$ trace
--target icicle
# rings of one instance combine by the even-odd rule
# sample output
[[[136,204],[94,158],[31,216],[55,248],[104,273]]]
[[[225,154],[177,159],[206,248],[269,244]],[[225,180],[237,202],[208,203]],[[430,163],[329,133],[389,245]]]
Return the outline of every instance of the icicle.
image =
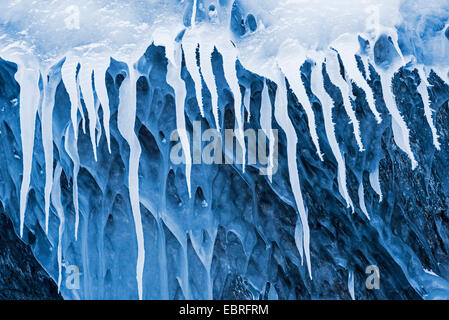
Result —
[[[201,72],[203,76],[203,79],[211,95],[212,107],[212,112],[214,116],[217,130],[220,130],[219,118],[218,109],[218,98],[217,89],[215,81],[215,77],[213,73],[211,57],[214,46],[204,40],[200,45],[199,49],[200,53],[200,64]]]
[[[138,285],[138,291],[139,299],[142,300],[143,296],[143,274],[145,258],[144,238],[140,207],[139,192],[138,169],[141,150],[139,141],[134,131],[135,120],[136,116],[136,84],[138,76],[132,65],[129,65],[129,74],[122,82],[119,93],[119,103],[117,120],[118,124],[118,128],[121,134],[127,142],[130,149],[128,186],[137,239],[138,253],[136,269],[136,277]]]
[[[237,139],[239,143],[242,150],[242,165],[243,173],[245,173],[245,167],[246,151],[244,135],[244,129],[242,113],[242,100],[240,88],[236,72],[236,62],[237,58],[236,54],[236,50],[229,41],[225,41],[220,43],[217,49],[222,56],[223,60],[223,65],[224,75],[230,88],[234,98],[234,114],[236,119],[237,125]]]
[[[89,121],[89,130],[95,161],[97,161],[96,140],[96,130],[97,116],[94,103],[94,97],[92,83],[92,77],[93,69],[87,63],[83,63],[79,72],[80,85],[83,98],[88,113]]]
[[[174,53],[175,61],[168,64],[167,69],[167,83],[174,89],[176,110],[176,117],[177,129],[184,155],[186,170],[186,175],[189,197],[191,199],[191,173],[192,161],[190,151],[190,145],[187,130],[186,132],[185,115],[185,105],[186,91],[185,84],[181,77],[181,69],[182,53],[180,48],[176,48],[176,52]]]
[[[18,64],[18,70],[15,77],[20,86],[20,121],[21,137],[23,160],[23,174],[20,195],[20,236],[23,236],[24,221],[31,175],[33,151],[34,147],[35,125],[36,114],[40,98],[40,93],[38,85],[39,79],[39,71],[25,66],[21,64]]]
[[[397,107],[396,103],[395,98],[392,91],[392,82],[394,77],[395,71],[388,71],[378,70],[381,80],[382,90],[386,106],[390,113],[392,117],[392,127],[395,141],[399,148],[406,152],[411,160],[413,170],[416,168],[417,164],[410,146],[409,134],[409,130]]]
[[[261,96],[260,118],[260,122],[261,128],[266,136],[269,140],[269,160],[267,168],[267,174],[270,182],[272,182],[272,173],[274,165],[274,150],[275,138],[272,131],[272,107],[271,102],[268,91],[268,88],[265,81],[263,83],[263,88]]]
[[[360,152],[364,151],[363,143],[361,139],[360,126],[350,100],[350,89],[348,83],[344,81],[340,73],[340,68],[337,56],[335,52],[330,52],[326,61],[326,69],[330,79],[333,84],[338,87],[341,92],[345,109],[347,114],[350,119],[350,123],[352,123],[354,131],[354,135]]]
[[[322,65],[324,61],[323,55],[317,55],[316,58],[317,64],[312,68],[311,83],[312,92],[317,96],[321,103],[323,111],[324,120],[326,135],[330,146],[338,165],[338,179],[339,191],[345,200],[348,208],[351,207],[354,211],[354,207],[351,199],[348,193],[346,178],[346,170],[345,161],[338,145],[335,133],[335,124],[333,121],[332,115],[333,103],[329,95],[324,88],[323,70]]]
[[[367,80],[371,80],[370,63],[370,61],[368,57],[364,55],[359,56],[361,57],[363,63],[365,74],[365,76]]]
[[[109,126],[110,118],[110,114],[109,97],[107,91],[105,79],[106,73],[108,67],[108,63],[100,63],[94,67],[94,79],[95,89],[98,98],[102,107],[103,113],[103,124],[109,153],[111,153],[110,138],[110,124]]]
[[[350,79],[360,88],[365,92],[368,104],[371,111],[374,115],[378,123],[381,123],[382,121],[380,114],[377,110],[375,104],[374,95],[370,87],[359,70],[355,56],[358,52],[360,46],[357,37],[346,35],[344,35],[337,40],[332,46],[338,51],[346,72]]]
[[[350,294],[352,300],[355,300],[355,296],[354,281],[354,273],[353,271],[349,271],[348,278],[348,290]]]
[[[431,129],[433,140],[434,145],[438,151],[441,149],[440,144],[438,140],[439,137],[432,117],[432,111],[433,111],[430,107],[430,99],[428,91],[428,87],[429,85],[426,74],[424,71],[424,66],[418,66],[417,68],[419,75],[421,79],[421,82],[417,89],[421,96],[423,101],[426,119]]]
[[[384,29],[389,31],[386,32],[388,33],[390,37],[394,47],[396,51],[399,55],[402,65],[405,65],[405,59],[403,55],[402,51],[399,46],[397,30],[393,28],[388,28]]]
[[[168,60],[167,73],[166,81],[174,90],[175,97],[177,131],[181,141],[181,145],[183,150],[186,168],[186,175],[189,197],[191,197],[191,182],[190,184],[192,161],[190,151],[190,145],[185,122],[185,109],[186,85],[181,77],[182,53],[182,49],[179,44],[173,45],[173,41],[172,36],[168,30],[161,28],[156,31],[153,37],[153,41],[155,45],[164,46],[165,48],[165,53]]]
[[[249,88],[245,88],[245,91],[243,99],[243,103],[245,108],[247,112],[247,115],[246,122],[248,122],[250,121],[251,113],[250,107],[251,89]]]
[[[202,87],[201,76],[197,64],[196,54],[196,50],[198,47],[198,42],[190,38],[186,37],[183,41],[183,46],[185,58],[186,67],[194,82],[195,88],[196,97],[200,111],[201,116],[204,117],[204,110],[202,96]]]
[[[297,136],[293,125],[288,115],[288,110],[287,91],[285,82],[285,78],[280,69],[276,81],[278,86],[275,99],[275,118],[278,123],[285,133],[287,141],[287,152],[289,175],[290,183],[301,222],[303,230],[303,246],[310,279],[312,279],[310,256],[310,233],[306,209],[304,203],[301,191],[297,165],[297,154],[296,150],[297,144]]]
[[[318,155],[321,161],[323,161],[323,155],[321,152],[316,129],[315,116],[303,83],[300,69],[306,60],[306,56],[304,54],[304,49],[295,43],[286,43],[280,50],[280,55],[278,55],[277,60],[290,85],[293,92],[304,109],[307,115],[309,130]]]
[[[412,152],[410,143],[409,130],[397,107],[392,85],[395,73],[403,66],[407,63],[406,62],[398,44],[398,36],[395,29],[387,28],[386,32],[389,36],[395,49],[399,56],[399,60],[393,62],[393,64],[386,70],[379,68],[376,70],[380,76],[383,95],[386,106],[392,117],[392,128],[395,142],[401,150],[402,149],[408,155],[411,161],[412,170],[416,169],[417,163]]]
[[[73,197],[74,206],[75,214],[75,233],[74,231],[75,240],[77,240],[79,223],[79,212],[78,189],[78,174],[80,166],[80,161],[78,152],[77,141],[75,134],[76,131],[72,125],[67,127],[65,132],[65,136],[64,147],[67,153],[71,159],[73,163]],[[70,127],[72,129],[73,137],[70,133]]]
[[[44,97],[43,96],[41,129],[42,133],[42,142],[44,151],[45,163],[45,170],[46,174],[44,195],[45,207],[45,232],[48,236],[49,213],[50,205],[50,196],[52,188],[53,178],[53,161],[54,157],[53,150],[53,138],[52,121],[56,90],[61,80],[61,76],[58,70],[53,68],[49,70],[48,77],[44,77],[43,91]]]
[[[371,172],[369,176],[369,179],[371,186],[373,189],[378,195],[380,199],[379,198],[379,202],[382,202],[383,197],[380,184],[379,175],[379,167],[377,167],[375,171]]]
[[[301,225],[301,221],[302,220],[298,219],[295,227],[295,231],[294,235],[295,241],[296,246],[300,254],[301,261],[301,265],[303,265],[304,246],[303,241],[304,236],[303,235],[303,229]]]
[[[62,170],[62,166],[58,163],[55,170],[52,193],[51,192],[52,201],[57,213],[59,220],[58,243],[57,251],[58,271],[58,292],[60,292],[62,277],[62,236],[63,236],[65,220],[63,207],[61,201],[61,185],[60,181]]]
[[[365,200],[364,195],[364,189],[362,181],[359,186],[358,191],[359,202],[360,208],[367,218],[369,221],[370,219],[370,217],[366,208]]]
[[[191,27],[193,28],[195,26],[196,20],[197,1],[198,0],[193,0],[192,12],[191,19]]]
[[[79,62],[71,58],[67,57],[61,69],[62,80],[69,96],[70,101],[71,105],[71,118],[72,124],[75,130],[75,141],[78,137],[78,125],[77,114],[79,107],[79,92],[77,80],[76,73],[78,63]]]

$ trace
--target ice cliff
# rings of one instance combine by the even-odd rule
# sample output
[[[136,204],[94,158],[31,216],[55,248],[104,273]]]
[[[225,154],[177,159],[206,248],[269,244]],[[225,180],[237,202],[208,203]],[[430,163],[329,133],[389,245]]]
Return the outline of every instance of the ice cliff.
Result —
[[[449,298],[449,172],[446,167],[449,162],[449,1],[336,1],[269,0],[100,1],[38,1],[13,0],[0,3],[0,202],[22,240],[30,245],[37,260],[55,281],[64,299],[300,299]],[[212,128],[223,137],[225,129],[235,129],[235,142],[243,149],[243,157],[230,166],[195,162],[195,145],[194,126],[199,120],[202,132]],[[277,170],[262,176],[258,165],[249,164],[246,129],[264,130],[268,151],[277,148]],[[381,284],[377,291],[365,288],[366,268],[371,265],[379,267]],[[69,270],[80,270],[80,287],[68,287]],[[173,163],[170,152],[178,142],[184,162]],[[269,133],[274,128],[280,133],[277,140]]]

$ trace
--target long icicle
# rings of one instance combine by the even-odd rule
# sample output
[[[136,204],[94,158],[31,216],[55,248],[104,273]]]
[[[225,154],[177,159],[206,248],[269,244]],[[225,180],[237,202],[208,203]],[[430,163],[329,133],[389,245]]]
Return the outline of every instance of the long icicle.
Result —
[[[403,150],[409,156],[412,165],[412,169],[416,169],[417,163],[411,149],[410,143],[409,130],[406,123],[402,117],[397,107],[395,97],[393,93],[392,83],[395,73],[394,68],[387,71],[378,70],[381,80],[382,90],[386,106],[390,113],[392,117],[392,127],[393,131],[394,139],[399,148]]]
[[[417,167],[417,162],[411,149],[410,140],[410,131],[397,106],[395,97],[393,91],[393,80],[396,73],[401,67],[407,65],[398,43],[398,35],[396,29],[388,29],[387,31],[394,47],[399,57],[396,61],[393,61],[392,65],[386,70],[379,68],[376,69],[380,76],[383,96],[387,108],[392,117],[392,127],[394,139],[399,148],[403,150],[407,154],[411,161],[412,171]]]
[[[53,135],[52,124],[53,110],[55,102],[55,96],[57,87],[61,80],[60,73],[52,68],[49,70],[48,77],[48,82],[45,76],[44,82],[42,112],[41,130],[42,132],[42,142],[44,151],[45,163],[45,170],[46,174],[44,194],[45,208],[45,232],[48,236],[49,215],[50,205],[50,197],[53,181],[53,161],[54,157],[53,150]]]
[[[359,122],[356,117],[356,115],[349,98],[350,96],[350,89],[348,83],[344,81],[340,73],[340,68],[337,56],[335,52],[330,52],[326,60],[326,69],[330,79],[333,84],[338,87],[341,92],[342,97],[344,106],[347,114],[350,119],[350,124],[351,122],[353,126],[354,134],[360,152],[364,151],[364,149],[361,137],[360,126]]]
[[[186,89],[185,84],[181,77],[181,69],[182,53],[181,48],[177,47],[174,54],[175,59],[174,63],[170,62],[167,67],[167,82],[174,90],[175,98],[177,131],[178,131],[179,136],[184,155],[186,171],[186,175],[189,197],[191,199],[191,185],[190,181],[191,175],[192,161],[190,151],[190,145],[185,122],[185,107]]]
[[[322,107],[326,134],[330,146],[338,165],[338,179],[339,191],[345,200],[348,208],[350,206],[354,210],[353,204],[347,189],[346,174],[346,168],[345,161],[339,147],[335,133],[335,123],[333,122],[332,111],[334,105],[331,98],[324,88],[323,70],[322,66],[325,57],[321,56],[316,58],[316,65],[312,68],[311,81],[312,92],[317,96],[321,103]]]
[[[66,57],[66,59],[61,69],[62,80],[69,96],[71,107],[71,118],[72,124],[74,128],[74,137],[76,141],[78,137],[78,123],[77,116],[79,108],[79,93],[77,80],[76,73],[78,61],[70,57]]]
[[[270,182],[272,182],[272,177],[274,162],[274,150],[275,138],[272,129],[272,107],[271,102],[268,91],[268,88],[265,81],[263,81],[263,89],[261,95],[260,120],[259,122],[263,131],[265,135],[269,140],[269,160],[267,168],[267,174]]]
[[[81,67],[79,74],[80,84],[81,90],[88,114],[89,120],[89,130],[93,151],[95,161],[97,161],[96,138],[96,132],[97,114],[95,108],[94,101],[94,97],[92,83],[92,76],[93,70],[87,63],[83,63]]]
[[[186,67],[194,82],[195,88],[196,97],[198,104],[201,116],[204,117],[204,110],[202,96],[202,91],[201,76],[197,64],[196,54],[196,50],[198,47],[198,43],[192,39],[188,38],[183,40],[183,46],[185,58]]]
[[[430,99],[428,91],[429,84],[427,78],[426,74],[424,70],[424,66],[417,66],[418,73],[421,79],[421,82],[417,89],[421,96],[424,106],[424,110],[426,119],[431,130],[433,139],[433,143],[436,149],[440,151],[441,147],[440,143],[438,140],[439,137],[432,117],[432,111],[433,111],[430,107]]]
[[[338,52],[344,66],[345,71],[351,80],[360,88],[365,92],[368,105],[375,118],[378,123],[382,123],[382,119],[379,112],[377,110],[375,103],[374,95],[372,90],[363,76],[358,67],[357,62],[355,56],[358,52],[360,46],[357,37],[353,36],[346,35],[341,37],[337,40],[333,46]],[[367,73],[367,77],[369,76],[368,59],[365,59],[365,72]]]
[[[66,128],[65,134],[64,147],[67,153],[71,159],[73,163],[73,172],[72,176],[73,184],[73,199],[75,214],[75,229],[74,233],[75,241],[78,239],[79,217],[79,211],[78,188],[78,175],[80,167],[80,161],[78,152],[77,141],[75,135],[75,130],[72,124]]]
[[[136,114],[136,84],[138,75],[133,66],[129,63],[129,73],[121,85],[119,93],[118,122],[118,129],[127,142],[130,149],[128,186],[137,240],[138,252],[136,271],[136,278],[138,286],[138,296],[141,301],[143,298],[143,274],[145,259],[144,239],[142,221],[140,209],[138,171],[141,148],[138,138],[135,133],[134,129]]]
[[[15,77],[20,86],[20,122],[23,162],[23,174],[20,195],[20,236],[23,236],[24,223],[27,200],[31,176],[32,162],[34,145],[36,113],[38,108],[40,93],[38,85],[39,77],[39,71],[25,66],[22,64],[18,64],[18,70]]]
[[[200,64],[201,72],[203,76],[203,79],[211,95],[212,105],[212,112],[215,119],[215,123],[217,130],[220,130],[219,116],[218,111],[218,98],[217,89],[212,67],[212,58],[213,46],[205,41],[202,41],[199,48],[200,54]]]
[[[242,150],[242,165],[243,173],[245,173],[245,167],[246,151],[244,133],[244,127],[242,113],[242,97],[238,81],[236,70],[236,62],[237,58],[236,54],[235,49],[230,42],[220,43],[218,49],[223,59],[223,65],[224,75],[233,95],[234,101],[234,114],[236,119],[237,125],[237,139],[239,143]]]
[[[297,98],[299,103],[303,106],[307,116],[309,131],[316,149],[318,155],[321,161],[323,161],[323,155],[321,152],[316,129],[315,115],[306,92],[303,81],[302,80],[300,68],[302,67],[306,60],[304,49],[294,42],[292,43],[285,43],[283,48],[281,48],[281,54],[278,58],[278,62],[284,75],[285,75],[293,92]],[[292,56],[293,52],[295,56]]]
[[[285,133],[287,141],[287,152],[289,175],[290,182],[296,205],[301,220],[303,237],[303,245],[310,279],[312,279],[310,256],[310,232],[308,222],[307,214],[302,196],[297,164],[297,153],[296,148],[298,139],[292,123],[288,115],[288,110],[287,91],[285,82],[285,78],[280,69],[276,82],[278,86],[275,99],[275,118]]]
[[[94,81],[95,89],[98,98],[102,107],[103,113],[103,124],[109,153],[111,153],[110,132],[110,114],[109,97],[107,91],[105,79],[106,73],[108,67],[107,63],[101,63],[96,65],[94,69]]]
[[[65,226],[65,221],[64,212],[61,200],[61,184],[60,180],[62,171],[62,166],[58,163],[56,167],[54,176],[53,187],[51,196],[54,207],[57,213],[59,219],[58,240],[57,254],[58,268],[58,283],[57,281],[58,288],[58,292],[60,292],[62,277],[62,238]]]

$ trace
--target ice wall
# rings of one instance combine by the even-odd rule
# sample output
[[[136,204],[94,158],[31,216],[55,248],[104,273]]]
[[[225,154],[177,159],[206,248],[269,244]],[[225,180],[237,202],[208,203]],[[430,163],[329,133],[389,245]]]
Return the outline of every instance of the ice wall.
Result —
[[[0,4],[1,116],[2,155],[0,200],[23,240],[31,245],[36,258],[56,281],[65,299],[112,298],[148,299],[275,298],[447,298],[449,294],[449,271],[447,263],[448,230],[446,205],[447,179],[443,169],[447,162],[448,36],[449,13],[441,0],[428,7],[406,1],[267,1],[263,7],[258,1],[85,1],[81,6],[65,0],[38,3],[16,0]],[[202,133],[211,127],[224,137],[224,129],[236,129],[236,142],[244,152],[236,165],[213,165],[195,162],[194,121],[200,121]],[[247,164],[245,129],[263,129],[270,149],[274,148],[270,128],[279,129],[279,170],[269,176],[260,175],[257,165]],[[381,290],[372,292],[364,288],[364,272],[367,265],[379,265],[386,283]],[[79,289],[66,287],[68,267],[75,266],[82,272]],[[176,128],[184,161],[175,165],[170,158]]]

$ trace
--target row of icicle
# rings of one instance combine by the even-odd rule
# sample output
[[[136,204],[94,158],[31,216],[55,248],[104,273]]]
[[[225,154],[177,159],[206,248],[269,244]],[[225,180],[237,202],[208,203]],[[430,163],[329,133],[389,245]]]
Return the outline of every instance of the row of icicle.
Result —
[[[310,236],[306,208],[303,200],[298,172],[296,148],[298,141],[294,126],[288,115],[286,79],[306,113],[311,136],[319,158],[323,161],[317,134],[314,113],[301,76],[300,68],[306,60],[314,62],[311,77],[311,90],[321,102],[327,138],[338,165],[338,181],[339,191],[350,208],[355,209],[347,190],[345,160],[337,142],[332,114],[334,102],[324,88],[322,69],[324,63],[331,82],[340,89],[345,110],[353,126],[354,135],[360,152],[365,151],[360,132],[361,129],[351,102],[352,92],[351,81],[365,92],[368,105],[378,123],[382,122],[369,83],[369,66],[375,67],[371,57],[359,54],[358,38],[348,36],[327,51],[312,52],[298,51],[294,41],[287,41],[280,51],[271,78],[277,85],[274,107],[274,117],[286,135],[289,178],[299,216],[295,236],[296,243],[302,259],[304,254],[309,275],[312,279],[310,256]],[[109,60],[92,63],[72,57],[66,57],[61,69],[53,67],[46,73],[49,77],[43,77],[43,93],[39,89],[40,70],[19,62],[16,79],[20,86],[20,120],[23,160],[23,177],[20,194],[20,235],[23,235],[24,221],[31,173],[36,113],[42,100],[42,139],[45,157],[45,231],[48,235],[50,203],[54,205],[60,221],[58,256],[59,270],[58,286],[61,282],[61,239],[64,226],[64,215],[60,197],[59,177],[61,173],[61,166],[53,167],[52,116],[57,85],[62,81],[70,98],[71,123],[65,130],[65,148],[73,163],[73,200],[75,212],[75,240],[78,234],[79,214],[77,177],[80,167],[80,162],[77,148],[78,126],[78,111],[81,115],[84,130],[85,121],[81,104],[81,91],[88,115],[89,123],[88,127],[95,159],[97,155],[96,149],[100,140],[101,126],[98,117],[98,109],[100,104],[103,112],[103,125],[109,152],[111,152],[109,125],[110,115],[108,95],[104,78],[109,65]],[[225,77],[234,97],[234,112],[237,124],[237,139],[245,151],[243,128],[242,103],[249,111],[249,90],[242,99],[235,67],[239,51],[228,41],[216,41],[216,43],[185,35],[181,43],[174,42],[169,33],[161,32],[155,36],[154,44],[164,46],[168,60],[167,82],[175,91],[176,123],[186,161],[186,175],[189,197],[191,196],[190,178],[192,165],[189,143],[185,125],[184,103],[186,95],[185,84],[181,77],[181,59],[184,54],[187,69],[193,79],[200,113],[204,117],[202,90],[202,79],[211,94],[212,110],[217,130],[220,130],[218,111],[218,99],[217,86],[212,68],[211,55],[215,48],[222,56]],[[144,240],[139,201],[138,167],[141,150],[139,141],[134,131],[136,112],[136,82],[141,73],[129,61],[129,71],[120,88],[120,102],[118,110],[118,129],[130,147],[129,170],[129,192],[138,245],[138,254],[136,271],[139,299],[143,297],[142,279],[145,260]],[[397,107],[392,88],[392,80],[399,68],[405,65],[402,55],[400,61],[387,69],[376,68],[381,80],[383,95],[387,108],[392,117],[394,138],[397,144],[409,157],[414,169],[417,164],[410,146],[409,130]],[[440,149],[437,131],[434,125],[430,103],[427,78],[429,70],[422,66],[417,66],[421,82],[418,88],[424,104],[425,117],[431,129],[435,149]],[[270,135],[272,107],[268,94],[267,86],[264,82],[261,105],[260,124],[270,142],[270,151],[272,150],[274,137]],[[378,169],[370,174],[371,185],[382,200]],[[365,206],[363,184],[359,185],[359,201],[362,212],[370,218]],[[359,70],[356,58],[357,53],[361,56],[364,64],[366,77]],[[339,56],[346,72],[344,79],[340,72]],[[442,79],[449,83],[446,73],[438,72]],[[199,52],[199,65],[196,56],[197,48]],[[99,100],[95,104],[94,92]],[[259,70],[249,70],[257,74]],[[77,68],[80,64],[80,69],[77,76]]]

